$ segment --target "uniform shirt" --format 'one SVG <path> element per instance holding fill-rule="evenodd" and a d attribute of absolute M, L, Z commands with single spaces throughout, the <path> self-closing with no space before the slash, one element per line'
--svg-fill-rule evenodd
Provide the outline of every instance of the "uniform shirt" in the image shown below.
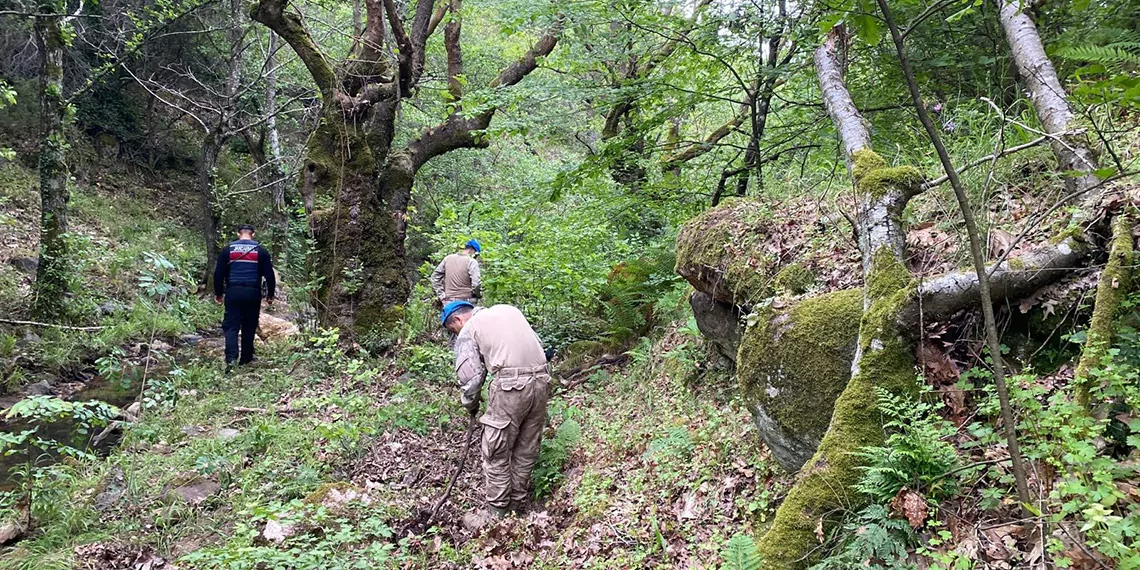
<path fill-rule="evenodd" d="M 430 279 L 433 290 L 438 298 L 445 303 L 456 300 L 469 300 L 477 297 L 481 287 L 481 275 L 478 261 L 473 257 L 460 253 L 454 253 L 445 257 L 435 269 L 432 274 Z"/>
<path fill-rule="evenodd" d="M 239 286 L 260 288 L 262 278 L 266 280 L 267 298 L 275 298 L 276 278 L 269 252 L 256 241 L 239 239 L 227 245 L 220 253 L 217 259 L 214 275 L 214 296 L 222 296 L 227 287 Z"/>
<path fill-rule="evenodd" d="M 455 369 L 461 393 L 462 403 L 466 405 L 477 400 L 487 373 L 495 374 L 501 370 L 518 368 L 533 369 L 544 367 L 547 361 L 540 340 L 524 316 L 517 308 L 507 305 L 496 305 L 488 308 L 476 308 L 457 336 L 455 345 L 456 359 Z"/>

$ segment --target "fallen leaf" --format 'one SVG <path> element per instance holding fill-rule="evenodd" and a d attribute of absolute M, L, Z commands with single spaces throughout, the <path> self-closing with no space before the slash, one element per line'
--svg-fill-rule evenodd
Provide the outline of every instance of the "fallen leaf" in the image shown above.
<path fill-rule="evenodd" d="M 903 516 L 908 522 L 912 529 L 917 529 L 924 525 L 927 515 L 927 510 L 925 501 L 919 493 L 903 488 L 896 495 L 890 504 L 892 513 Z"/>

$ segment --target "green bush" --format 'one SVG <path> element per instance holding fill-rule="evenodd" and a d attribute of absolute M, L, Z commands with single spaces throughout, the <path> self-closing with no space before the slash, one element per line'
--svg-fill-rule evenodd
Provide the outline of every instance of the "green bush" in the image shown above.
<path fill-rule="evenodd" d="M 540 499 L 549 495 L 564 479 L 564 467 L 570 455 L 577 445 L 581 435 L 581 427 L 577 421 L 567 416 L 556 429 L 554 437 L 543 439 L 538 461 L 532 473 L 532 479 L 534 486 L 536 498 Z"/>

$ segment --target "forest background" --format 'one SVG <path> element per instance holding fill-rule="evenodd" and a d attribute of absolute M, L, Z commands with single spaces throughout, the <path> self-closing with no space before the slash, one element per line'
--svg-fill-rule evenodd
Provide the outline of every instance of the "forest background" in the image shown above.
<path fill-rule="evenodd" d="M 4 444 L 12 472 L 4 537 L 12 567 L 345 567 L 765 567 L 1140 567 L 1136 466 L 1140 362 L 1136 289 L 1132 283 L 1140 86 L 1140 2 L 1128 1 L 761 2 L 757 1 L 273 1 L 8 0 L 0 4 L 0 370 L 8 405 Z M 418 535 L 403 524 L 440 480 L 415 477 L 391 443 L 414 449 L 412 462 L 447 465 L 446 428 L 463 422 L 448 394 L 447 361 L 425 277 L 439 259 L 471 237 L 483 243 L 484 302 L 516 304 L 558 354 L 559 396 L 536 485 L 548 515 L 473 535 L 452 522 Z M 208 298 L 214 258 L 237 223 L 253 223 L 277 262 L 285 292 L 277 315 L 303 333 L 269 345 L 252 387 L 223 378 L 209 348 L 220 315 Z M 114 432 L 118 446 L 89 455 L 90 437 Z M 64 417 L 83 445 L 48 428 Z M 974 269 L 989 266 L 990 292 Z M 473 505 L 474 478 L 460 504 Z"/>

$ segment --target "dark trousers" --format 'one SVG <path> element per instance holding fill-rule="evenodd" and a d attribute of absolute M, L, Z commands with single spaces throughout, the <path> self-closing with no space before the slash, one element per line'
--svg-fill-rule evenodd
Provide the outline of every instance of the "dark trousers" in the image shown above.
<path fill-rule="evenodd" d="M 225 338 L 225 362 L 230 365 L 236 361 L 241 364 L 249 363 L 253 360 L 255 332 L 258 326 L 261 301 L 260 291 L 255 287 L 245 287 L 238 286 L 227 289 L 224 301 L 225 312 L 222 324 L 222 328 Z M 240 333 L 240 360 L 239 357 L 239 331 Z"/>

